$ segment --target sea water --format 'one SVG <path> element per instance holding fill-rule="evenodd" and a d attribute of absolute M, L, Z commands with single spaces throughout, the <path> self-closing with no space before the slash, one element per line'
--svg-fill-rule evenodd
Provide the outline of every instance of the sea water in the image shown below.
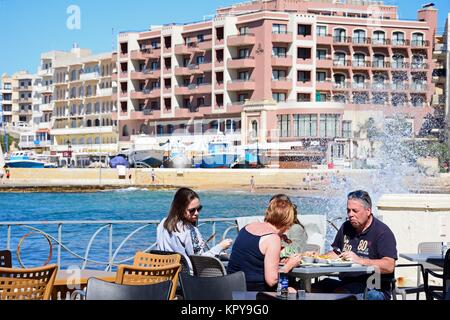
<path fill-rule="evenodd" d="M 138 189 L 125 189 L 108 192 L 88 193 L 14 193 L 0 194 L 0 222 L 47 221 L 96 221 L 103 220 L 124 221 L 160 220 L 167 216 L 175 191 L 150 191 Z M 200 218 L 232 218 L 246 216 L 263 215 L 271 196 L 236 192 L 199 192 L 203 208 Z M 90 239 L 102 224 L 95 225 L 64 225 L 62 231 L 62 243 L 67 247 L 61 250 L 61 263 L 62 267 L 81 266 L 81 260 L 68 253 L 66 249 L 77 255 L 84 257 Z M 38 266 L 45 262 L 49 254 L 49 247 L 46 239 L 40 235 L 34 234 L 24 239 L 20 250 L 23 264 L 28 267 Z M 123 261 L 133 256 L 134 252 L 147 249 L 156 239 L 156 226 L 150 226 L 135 234 L 123 247 L 116 256 L 115 261 Z M 330 214 L 329 210 L 323 208 L 333 208 L 333 199 L 309 197 L 291 197 L 292 201 L 298 206 L 300 214 Z M 105 228 L 97 235 L 87 258 L 100 262 L 108 261 L 109 253 L 109 229 Z M 130 233 L 142 225 L 113 225 L 113 252 Z M 15 252 L 21 238 L 34 230 L 23 227 L 12 227 L 10 248 L 13 253 L 14 266 L 18 266 Z M 53 225 L 34 226 L 56 238 L 58 234 L 57 226 Z M 7 226 L 0 226 L 0 250 L 6 248 Z M 217 223 L 216 228 L 217 235 L 216 242 L 220 241 L 223 233 L 231 224 Z M 200 228 L 205 239 L 212 234 L 211 225 L 205 225 Z M 51 263 L 56 263 L 57 246 L 54 242 Z M 89 263 L 88 268 L 104 269 L 105 265 Z M 226 237 L 236 237 L 235 230 L 231 230 Z M 345 207 L 333 214 L 345 215 Z M 326 241 L 329 242 L 335 234 L 332 229 Z M 133 263 L 129 259 L 127 263 Z"/>

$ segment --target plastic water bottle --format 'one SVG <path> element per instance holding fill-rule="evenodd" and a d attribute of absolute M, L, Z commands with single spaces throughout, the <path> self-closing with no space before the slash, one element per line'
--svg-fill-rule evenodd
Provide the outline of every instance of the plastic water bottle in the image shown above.
<path fill-rule="evenodd" d="M 279 274 L 277 290 L 277 296 L 278 296 L 287 300 L 289 292 L 288 288 L 289 286 L 288 279 L 288 275 L 284 271 L 280 270 Z"/>
<path fill-rule="evenodd" d="M 442 257 L 445 257 L 446 253 L 448 249 L 447 244 L 447 242 L 443 241 L 441 245 L 441 249 Z"/>

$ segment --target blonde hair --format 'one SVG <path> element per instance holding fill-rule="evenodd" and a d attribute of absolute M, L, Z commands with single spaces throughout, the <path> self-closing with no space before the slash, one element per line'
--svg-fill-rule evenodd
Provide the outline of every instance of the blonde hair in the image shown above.
<path fill-rule="evenodd" d="M 275 198 L 270 202 L 265 215 L 265 222 L 267 222 L 279 229 L 286 228 L 290 228 L 294 224 L 295 218 L 295 208 L 291 202 L 283 199 Z"/>

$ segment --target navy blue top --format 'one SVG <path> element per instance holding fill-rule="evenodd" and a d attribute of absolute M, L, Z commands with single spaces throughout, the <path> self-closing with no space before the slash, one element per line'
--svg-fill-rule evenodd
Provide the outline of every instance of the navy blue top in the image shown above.
<path fill-rule="evenodd" d="M 245 226 L 239 233 L 235 241 L 227 268 L 227 273 L 229 274 L 241 271 L 245 273 L 248 291 L 256 291 L 273 290 L 273 288 L 267 286 L 265 282 L 264 273 L 264 257 L 259 248 L 260 238 L 274 233 L 271 233 L 260 236 L 254 235 L 247 231 Z"/>
<path fill-rule="evenodd" d="M 395 260 L 398 259 L 397 255 L 396 240 L 394 235 L 388 226 L 373 216 L 373 220 L 371 224 L 363 233 L 359 234 L 357 233 L 349 221 L 345 222 L 338 232 L 334 241 L 331 247 L 341 249 L 342 252 L 347 251 L 352 251 L 360 257 L 367 259 L 381 259 L 384 257 L 389 257 Z M 381 274 L 381 290 L 384 294 L 387 300 L 390 298 L 390 282 L 394 277 L 394 273 L 389 274 Z M 362 281 L 366 281 L 369 275 L 360 275 L 348 276 L 342 279 L 349 282 Z"/>

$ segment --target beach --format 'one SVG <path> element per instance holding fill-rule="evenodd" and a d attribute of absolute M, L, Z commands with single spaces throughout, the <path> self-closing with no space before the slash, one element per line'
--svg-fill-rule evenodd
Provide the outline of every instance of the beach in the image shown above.
<path fill-rule="evenodd" d="M 229 191 L 270 194 L 281 192 L 307 196 L 324 195 L 325 189 L 328 196 L 341 186 L 351 182 L 370 183 L 380 172 L 373 170 L 337 170 L 268 169 L 155 169 L 155 183 L 152 182 L 152 169 L 129 169 L 123 177 L 118 177 L 118 171 L 114 169 L 79 169 L 59 168 L 57 169 L 11 169 L 11 179 L 2 178 L 0 186 L 0 192 L 92 192 L 133 187 L 160 190 L 170 190 L 182 187 L 189 187 L 201 191 Z M 418 193 L 450 193 L 450 174 L 440 174 L 433 177 L 417 175 L 407 175 L 396 177 L 396 182 L 405 185 L 409 192 Z M 250 185 L 253 176 L 254 188 Z M 384 177 L 389 180 L 389 176 Z"/>

